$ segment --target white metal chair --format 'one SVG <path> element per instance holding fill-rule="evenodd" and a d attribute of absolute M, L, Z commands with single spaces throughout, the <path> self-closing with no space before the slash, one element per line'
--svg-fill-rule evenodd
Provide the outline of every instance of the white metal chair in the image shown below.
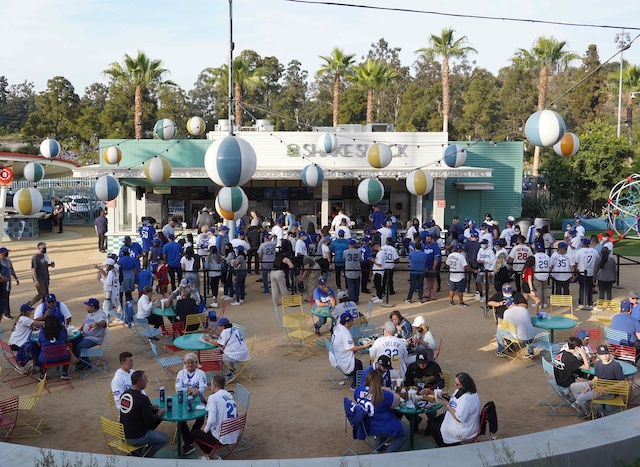
<path fill-rule="evenodd" d="M 104 358 L 110 332 L 109 329 L 106 328 L 101 345 L 90 348 L 80 350 L 80 359 L 91 367 L 82 375 L 81 379 L 85 379 L 95 370 L 97 370 L 108 376 L 107 367 L 107 362 Z"/>
<path fill-rule="evenodd" d="M 570 416 L 575 415 L 575 411 L 568 413 L 556 413 L 556 411 L 562 407 L 571 407 L 571 397 L 569 389 L 559 386 L 556 382 L 553 364 L 542 357 L 542 365 L 547 381 L 550 386 L 550 394 L 544 399 L 540 401 L 540 405 L 547 406 L 550 410 L 548 411 L 549 415 L 556 416 Z M 560 400 L 560 404 L 554 404 L 549 400 L 556 397 Z"/>
<path fill-rule="evenodd" d="M 159 376 L 162 377 L 162 375 L 160 374 L 154 378 L 159 386 L 166 382 L 175 380 L 177 373 L 172 370 L 172 366 L 182 366 L 183 362 L 181 358 L 177 355 L 173 355 L 165 357 L 159 357 L 158 354 L 156 345 L 150 340 L 149 343 L 152 352 L 166 377 L 160 381 Z"/>
<path fill-rule="evenodd" d="M 333 360 L 336 361 L 336 367 L 332 367 L 332 371 L 322 380 L 332 382 L 331 389 L 340 389 L 343 387 L 350 387 L 345 385 L 345 381 L 351 382 L 351 378 L 340 367 L 337 363 L 334 351 L 333 344 L 328 338 L 324 338 L 326 348 L 329 356 L 333 355 Z M 331 364 L 331 358 L 330 361 Z"/>

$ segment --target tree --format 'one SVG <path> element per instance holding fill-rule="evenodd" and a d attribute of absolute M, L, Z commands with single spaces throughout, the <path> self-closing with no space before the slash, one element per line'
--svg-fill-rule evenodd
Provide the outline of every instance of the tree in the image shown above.
<path fill-rule="evenodd" d="M 565 67 L 572 61 L 579 58 L 576 54 L 565 49 L 567 45 L 567 41 L 559 41 L 552 37 L 541 36 L 536 41 L 531 50 L 519 48 L 511 60 L 517 65 L 528 69 L 537 70 L 539 75 L 538 84 L 538 101 L 537 110 L 543 110 L 546 106 L 546 98 L 549 84 L 549 80 L 552 75 Z M 533 176 L 538 177 L 540 158 L 540 148 L 536 147 L 534 151 L 533 170 Z"/>
<path fill-rule="evenodd" d="M 168 80 L 163 80 L 164 76 L 170 72 L 162 67 L 162 61 L 151 59 L 142 52 L 138 51 L 138 55 L 134 58 L 126 54 L 122 64 L 113 62 L 108 69 L 102 72 L 106 75 L 111 76 L 114 81 L 125 86 L 129 86 L 133 87 L 135 93 L 134 102 L 134 116 L 135 138 L 140 140 L 143 130 L 143 94 L 145 90 L 154 90 L 159 84 L 172 85 L 176 84 Z"/>
<path fill-rule="evenodd" d="M 47 89 L 35 96 L 36 111 L 30 114 L 27 121 L 22 130 L 26 136 L 36 136 L 42 138 L 50 137 L 61 140 L 69 140 L 77 130 L 75 126 L 78 115 L 80 98 L 75 92 L 73 85 L 65 77 L 57 76 L 47 81 Z"/>
<path fill-rule="evenodd" d="M 441 32 L 441 36 L 431 35 L 429 41 L 429 47 L 419 49 L 416 52 L 423 54 L 425 58 L 431 60 L 438 56 L 442 58 L 441 76 L 442 84 L 442 109 L 443 121 L 442 132 L 448 132 L 448 127 L 450 108 L 450 99 L 449 76 L 450 71 L 449 62 L 449 58 L 461 57 L 465 57 L 467 54 L 477 52 L 473 47 L 469 46 L 465 35 L 454 41 L 454 29 L 444 28 Z"/>
<path fill-rule="evenodd" d="M 217 112 L 217 106 L 224 101 L 224 97 L 228 93 L 219 94 L 218 89 L 215 82 L 215 78 L 210 69 L 206 68 L 198 76 L 193 88 L 188 92 L 188 96 L 194 111 L 195 116 L 201 116 L 206 121 L 213 122 L 218 115 L 222 115 Z"/>
<path fill-rule="evenodd" d="M 565 97 L 571 119 L 575 128 L 582 128 L 587 124 L 593 122 L 601 116 L 603 106 L 607 99 L 605 76 L 602 69 L 595 71 L 601 64 L 599 58 L 598 50 L 596 45 L 590 44 L 582 60 L 582 65 L 579 71 L 575 75 L 573 84 L 585 79 Z"/>
<path fill-rule="evenodd" d="M 341 85 L 342 78 L 350 74 L 351 68 L 354 62 L 353 58 L 356 54 L 344 54 L 343 49 L 334 48 L 330 56 L 319 56 L 325 62 L 317 72 L 315 76 L 330 75 L 333 79 L 333 127 L 338 125 L 340 101 Z"/>
<path fill-rule="evenodd" d="M 272 109 L 277 118 L 274 119 L 273 123 L 277 131 L 293 131 L 308 130 L 307 126 L 308 122 L 305 117 L 305 110 L 307 106 L 307 101 L 308 83 L 307 85 L 308 72 L 301 69 L 301 63 L 296 60 L 292 60 L 287 66 L 283 76 L 282 88 L 278 97 L 273 103 Z"/>
<path fill-rule="evenodd" d="M 499 97 L 502 125 L 497 129 L 496 136 L 496 140 L 516 141 L 522 139 L 525 125 L 527 119 L 530 115 L 536 101 L 536 93 L 534 72 L 521 67 L 511 66 L 502 68 L 498 74 L 498 79 L 501 84 L 499 92 Z"/>
<path fill-rule="evenodd" d="M 474 140 L 493 140 L 495 131 L 499 128 L 499 103 L 498 98 L 500 89 L 499 82 L 496 77 L 484 68 L 475 68 L 471 74 L 469 87 L 464 95 L 463 112 L 461 121 L 457 128 L 458 139 L 462 139 L 462 135 Z M 467 126 L 466 135 L 463 132 L 463 125 Z"/>
<path fill-rule="evenodd" d="M 162 118 L 167 118 L 172 120 L 180 128 L 185 128 L 188 120 L 193 114 L 192 106 L 185 91 L 178 86 L 160 86 L 158 89 L 158 101 L 159 99 L 158 115 Z"/>
<path fill-rule="evenodd" d="M 632 121 L 633 121 L 633 104 L 636 97 L 639 93 L 640 89 L 640 66 L 629 65 L 623 69 L 622 80 L 623 86 L 623 90 L 628 93 L 626 108 L 626 121 L 628 141 L 630 146 L 633 144 Z"/>
<path fill-rule="evenodd" d="M 357 65 L 353 70 L 353 74 L 348 78 L 355 82 L 357 86 L 366 91 L 367 95 L 366 121 L 367 125 L 373 122 L 374 93 L 384 88 L 391 82 L 400 77 L 399 73 L 387 64 L 383 62 L 367 59 L 364 63 Z"/>
<path fill-rule="evenodd" d="M 4 126 L 9 133 L 14 133 L 19 132 L 26 122 L 30 113 L 37 111 L 35 103 L 34 83 L 25 81 L 16 85 L 9 85 L 4 114 Z"/>

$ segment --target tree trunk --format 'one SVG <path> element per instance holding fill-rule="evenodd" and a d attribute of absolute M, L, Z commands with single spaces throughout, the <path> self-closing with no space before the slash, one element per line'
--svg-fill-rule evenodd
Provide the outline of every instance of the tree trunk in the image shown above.
<path fill-rule="evenodd" d="M 339 108 L 340 86 L 340 77 L 337 73 L 334 80 L 333 99 L 333 125 L 334 127 L 338 125 Z"/>
<path fill-rule="evenodd" d="M 142 138 L 142 124 L 143 104 L 142 89 L 140 86 L 136 86 L 135 90 L 134 107 L 134 118 L 135 134 L 135 138 L 138 140 Z"/>
<path fill-rule="evenodd" d="M 448 56 L 443 56 L 441 73 L 442 77 L 442 86 L 443 108 L 443 132 L 448 133 L 448 124 L 450 109 L 450 95 L 449 72 Z"/>
<path fill-rule="evenodd" d="M 632 93 L 630 93 L 627 101 L 626 116 L 627 134 L 629 145 L 631 146 L 633 142 L 632 128 L 633 108 L 633 102 Z"/>
<path fill-rule="evenodd" d="M 366 123 L 370 125 L 373 121 L 373 89 L 369 89 L 367 93 L 367 102 L 366 119 Z"/>
<path fill-rule="evenodd" d="M 243 123 L 243 117 L 242 119 L 243 112 L 242 105 L 242 90 L 241 86 L 239 82 L 234 82 L 235 110 L 235 124 L 239 130 Z"/>

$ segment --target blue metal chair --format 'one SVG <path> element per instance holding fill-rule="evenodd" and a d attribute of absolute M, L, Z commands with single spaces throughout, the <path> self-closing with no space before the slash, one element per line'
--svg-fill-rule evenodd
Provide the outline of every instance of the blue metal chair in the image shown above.
<path fill-rule="evenodd" d="M 109 329 L 106 328 L 101 345 L 90 348 L 80 350 L 80 359 L 84 362 L 89 365 L 90 368 L 82 375 L 81 379 L 87 378 L 94 370 L 98 370 L 108 376 L 107 367 L 107 362 L 104 358 L 110 332 Z"/>
<path fill-rule="evenodd" d="M 569 389 L 560 386 L 556 383 L 553 364 L 542 357 L 542 365 L 547 381 L 550 386 L 550 394 L 544 400 L 540 401 L 540 405 L 547 406 L 550 408 L 549 415 L 556 416 L 575 416 L 575 411 L 571 413 L 556 413 L 557 410 L 565 406 L 571 407 L 572 402 Z M 550 401 L 550 399 L 556 397 L 560 400 L 560 404 L 555 404 Z"/>

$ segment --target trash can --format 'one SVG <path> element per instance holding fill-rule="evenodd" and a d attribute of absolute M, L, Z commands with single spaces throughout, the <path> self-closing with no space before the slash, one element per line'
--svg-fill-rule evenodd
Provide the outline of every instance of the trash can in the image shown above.
<path fill-rule="evenodd" d="M 533 221 L 531 218 L 526 218 L 522 217 L 516 219 L 515 224 L 516 225 L 520 227 L 520 231 L 522 235 L 526 235 Z"/>

